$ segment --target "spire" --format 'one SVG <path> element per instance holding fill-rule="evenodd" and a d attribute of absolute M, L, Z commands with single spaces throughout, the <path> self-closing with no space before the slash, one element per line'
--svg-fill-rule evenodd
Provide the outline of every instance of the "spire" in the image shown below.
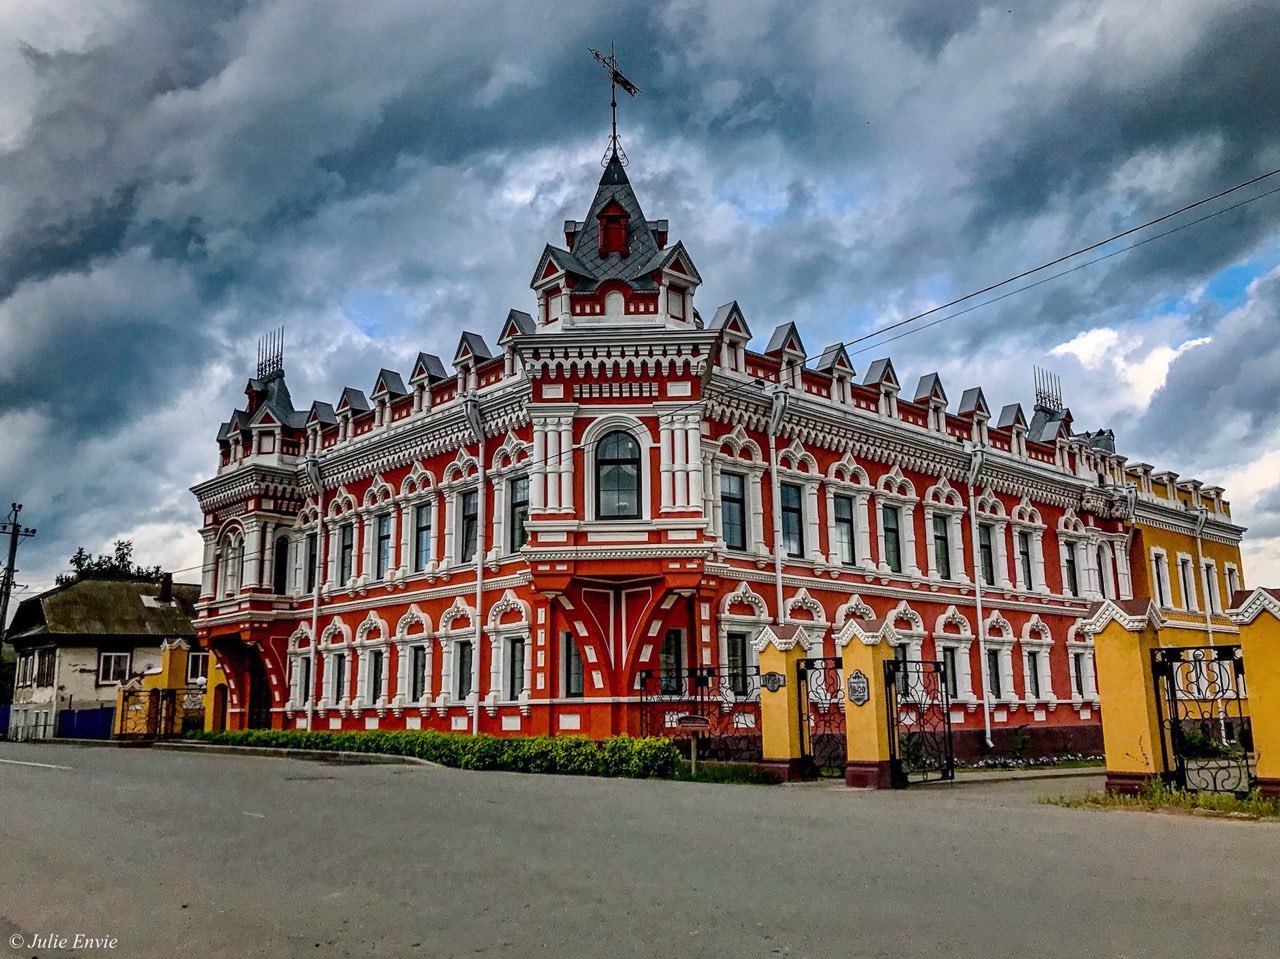
<path fill-rule="evenodd" d="M 611 85 L 611 113 L 612 121 L 610 141 L 602 161 L 602 166 L 611 167 L 615 164 L 625 166 L 628 161 L 625 153 L 622 149 L 617 131 L 617 109 L 616 90 L 620 85 L 632 98 L 641 91 L 619 70 L 612 42 L 609 57 L 590 47 L 589 52 L 601 65 L 609 77 Z"/>

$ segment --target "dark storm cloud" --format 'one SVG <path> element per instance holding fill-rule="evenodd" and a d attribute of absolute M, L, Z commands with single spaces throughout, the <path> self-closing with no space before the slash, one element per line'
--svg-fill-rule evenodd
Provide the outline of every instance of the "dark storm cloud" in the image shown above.
<path fill-rule="evenodd" d="M 367 390 L 379 366 L 403 364 L 421 347 L 449 354 L 462 327 L 492 337 L 507 306 L 529 307 L 528 272 L 562 219 L 582 217 L 593 188 L 607 120 L 607 84 L 584 50 L 616 39 L 623 66 L 645 93 L 620 107 L 632 178 L 649 217 L 668 217 L 707 278 L 700 311 L 737 297 L 762 340 L 775 324 L 795 319 L 812 350 L 983 284 L 1267 165 L 1278 141 L 1276 50 L 1280 14 L 1273 6 L 1170 4 L 1144 20 L 1123 4 L 1038 5 L 1024 10 L 983 3 L 786 4 L 772 0 L 560 5 L 274 2 L 83 6 L 67 25 L 7 13 L 12 59 L 0 62 L 25 104 L 0 153 L 0 447 L 0 484 L 41 520 L 24 565 L 51 573 L 80 542 L 95 548 L 128 529 L 162 549 L 191 540 L 197 517 L 186 487 L 213 469 L 215 428 L 238 402 L 258 332 L 283 321 L 288 328 L 290 385 L 300 406 L 352 384 Z M 964 358 L 997 350 L 1044 350 L 1098 324 L 1121 327 L 1254 249 L 1275 220 L 1263 202 L 1181 242 L 1156 244 L 857 359 L 893 353 L 905 378 L 949 364 L 989 376 Z M 1214 344 L 1181 357 L 1140 429 L 1154 450 L 1195 460 L 1193 432 L 1175 427 L 1209 377 L 1229 377 L 1233 349 L 1270 357 L 1261 318 L 1215 313 L 1207 302 L 1195 319 Z M 1257 444 L 1275 442 L 1256 382 L 1215 391 L 1211 403 Z M 1023 399 L 1024 384 L 983 382 L 991 399 Z M 1112 179 L 1138 156 L 1151 168 Z M 158 563 L 194 554 L 173 548 Z"/>

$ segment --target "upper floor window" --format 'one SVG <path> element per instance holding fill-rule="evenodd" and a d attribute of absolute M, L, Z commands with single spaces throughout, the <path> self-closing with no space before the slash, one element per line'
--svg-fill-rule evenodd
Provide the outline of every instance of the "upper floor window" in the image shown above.
<path fill-rule="evenodd" d="M 510 483 L 509 491 L 510 495 L 509 510 L 510 551 L 514 553 L 520 550 L 527 541 L 526 525 L 529 513 L 529 481 L 527 475 L 513 479 Z"/>
<path fill-rule="evenodd" d="M 354 537 L 354 524 L 348 523 L 340 527 L 339 534 L 339 582 L 345 582 L 350 579 L 353 573 Z"/>
<path fill-rule="evenodd" d="M 391 559 L 391 517 L 388 513 L 376 517 L 376 556 L 375 575 L 377 579 L 384 579 L 390 567 Z"/>
<path fill-rule="evenodd" d="M 428 502 L 416 505 L 414 512 L 414 572 L 421 572 L 425 570 L 430 560 L 431 552 L 431 506 Z"/>
<path fill-rule="evenodd" d="M 186 679 L 187 684 L 194 684 L 201 680 L 207 680 L 208 673 L 209 653 L 205 651 L 193 651 L 188 654 L 187 662 Z"/>
<path fill-rule="evenodd" d="M 101 652 L 99 658 L 98 683 L 104 684 L 127 680 L 131 659 L 131 654 L 127 652 Z"/>
<path fill-rule="evenodd" d="M 1032 535 L 1030 531 L 1020 529 L 1017 533 L 1020 569 L 1022 574 L 1022 588 L 1030 590 L 1033 586 L 1034 582 L 1032 570 Z"/>
<path fill-rule="evenodd" d="M 54 648 L 45 648 L 37 651 L 35 655 L 35 685 L 39 687 L 54 686 L 55 662 L 56 654 Z"/>
<path fill-rule="evenodd" d="M 1192 569 L 1192 562 L 1190 558 L 1184 557 L 1179 560 L 1180 587 L 1182 592 L 1183 608 L 1187 610 L 1193 610 L 1197 609 Z"/>
<path fill-rule="evenodd" d="M 476 557 L 478 539 L 478 505 L 479 495 L 477 490 L 469 490 L 461 494 L 459 514 L 458 561 L 466 563 Z"/>
<path fill-rule="evenodd" d="M 1111 590 L 1109 585 L 1111 578 L 1110 562 L 1107 551 L 1100 544 L 1096 551 L 1096 558 L 1099 582 L 1099 591 L 1104 598 L 1110 598 Z"/>
<path fill-rule="evenodd" d="M 785 483 L 780 485 L 782 535 L 784 549 L 787 555 L 793 557 L 803 556 L 804 552 L 802 493 L 801 486 Z"/>
<path fill-rule="evenodd" d="M 1226 577 L 1228 597 L 1228 603 L 1234 603 L 1234 595 L 1240 588 L 1238 571 L 1235 567 L 1229 566 L 1226 569 Z"/>
<path fill-rule="evenodd" d="M 935 562 L 939 577 L 943 579 L 950 579 L 952 575 L 950 548 L 950 520 L 948 516 L 943 514 L 933 514 L 933 533 Z"/>
<path fill-rule="evenodd" d="M 745 482 L 744 475 L 733 473 L 721 473 L 721 496 L 722 534 L 727 548 L 738 550 L 747 549 Z"/>
<path fill-rule="evenodd" d="M 288 591 L 288 575 L 290 542 L 288 536 L 282 535 L 275 539 L 273 551 L 272 589 L 275 594 L 282 595 Z"/>
<path fill-rule="evenodd" d="M 628 519 L 640 519 L 640 448 L 634 437 L 623 431 L 616 431 L 606 435 L 596 447 L 596 474 L 597 512 L 599 518 Z"/>
<path fill-rule="evenodd" d="M 979 525 L 979 547 L 981 574 L 984 583 L 990 585 L 995 583 L 995 566 L 993 536 L 993 525 L 984 523 Z"/>
<path fill-rule="evenodd" d="M 1066 591 L 1072 596 L 1080 596 L 1075 543 L 1067 542 L 1065 551 Z"/>
<path fill-rule="evenodd" d="M 901 526 L 901 513 L 899 507 L 886 504 L 881 511 L 885 554 L 883 560 L 890 570 L 898 573 L 902 572 Z"/>
<path fill-rule="evenodd" d="M 306 569 L 305 580 L 307 593 L 315 590 L 317 579 L 318 551 L 318 534 L 314 532 L 307 534 L 305 551 L 306 559 Z"/>
<path fill-rule="evenodd" d="M 851 497 L 838 495 L 833 497 L 834 519 L 836 553 L 841 563 L 854 566 L 856 559 L 854 521 L 854 502 Z"/>
<path fill-rule="evenodd" d="M 1153 581 L 1153 590 L 1158 606 L 1162 608 L 1170 608 L 1170 603 L 1168 585 L 1168 578 L 1167 557 L 1162 553 L 1154 553 L 1152 559 Z"/>
<path fill-rule="evenodd" d="M 1208 610 L 1214 613 L 1220 613 L 1221 609 L 1217 586 L 1216 566 L 1211 562 L 1205 562 L 1203 571 L 1205 603 Z"/>

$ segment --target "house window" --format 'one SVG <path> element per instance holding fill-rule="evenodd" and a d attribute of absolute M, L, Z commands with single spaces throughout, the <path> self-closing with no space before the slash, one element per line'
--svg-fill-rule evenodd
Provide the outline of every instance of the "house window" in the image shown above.
<path fill-rule="evenodd" d="M 281 535 L 274 541 L 272 588 L 274 594 L 283 595 L 288 591 L 289 550 L 290 542 L 287 536 Z"/>
<path fill-rule="evenodd" d="M 883 506 L 882 511 L 882 523 L 885 554 L 884 559 L 890 570 L 898 573 L 902 572 L 901 539 L 900 527 L 901 515 L 899 508 L 895 506 Z"/>
<path fill-rule="evenodd" d="M 305 552 L 307 565 L 305 577 L 306 591 L 311 593 L 316 589 L 318 557 L 318 534 L 313 532 L 306 535 L 306 548 Z"/>
<path fill-rule="evenodd" d="M 945 686 L 948 698 L 954 700 L 958 695 L 957 656 L 957 651 L 955 647 L 943 647 L 942 652 L 943 667 L 945 675 Z"/>
<path fill-rule="evenodd" d="M 310 659 L 305 655 L 294 658 L 295 680 L 297 684 L 296 695 L 297 700 L 305 703 L 311 696 L 311 675 L 310 671 L 311 665 Z M 189 677 L 188 682 L 192 682 Z"/>
<path fill-rule="evenodd" d="M 729 632 L 727 636 L 727 661 L 728 677 L 730 688 L 735 696 L 745 696 L 748 690 L 747 667 L 748 662 L 747 649 L 747 634 L 743 632 Z"/>
<path fill-rule="evenodd" d="M 660 651 L 659 669 L 660 673 L 660 691 L 665 694 L 679 693 L 683 689 L 684 657 L 683 632 L 678 629 L 669 629 L 666 633 Z"/>
<path fill-rule="evenodd" d="M 1096 559 L 1099 581 L 1099 591 L 1104 598 L 1111 598 L 1108 583 L 1110 576 L 1109 563 L 1106 552 L 1100 544 L 1096 551 Z"/>
<path fill-rule="evenodd" d="M 1205 562 L 1203 572 L 1205 602 L 1210 612 L 1217 613 L 1221 612 L 1217 586 L 1216 568 L 1212 562 Z"/>
<path fill-rule="evenodd" d="M 527 542 L 526 524 L 529 516 L 529 481 L 527 475 L 511 480 L 509 488 L 509 511 L 510 553 L 518 552 Z"/>
<path fill-rule="evenodd" d="M 464 563 L 473 560 L 477 551 L 478 533 L 478 490 L 468 490 L 461 495 L 460 510 L 459 514 L 458 561 Z"/>
<path fill-rule="evenodd" d="M 933 517 L 933 536 L 934 542 L 935 564 L 939 577 L 943 579 L 950 579 L 952 575 L 950 551 L 950 517 L 936 513 Z"/>
<path fill-rule="evenodd" d="M 902 700 L 907 699 L 911 690 L 912 678 L 909 673 L 909 650 L 906 644 L 894 646 L 894 656 L 897 666 L 895 673 L 897 686 L 897 697 Z"/>
<path fill-rule="evenodd" d="M 55 650 L 51 648 L 39 650 L 36 654 L 36 665 L 35 669 L 36 675 L 35 684 L 40 687 L 48 687 L 54 685 Z"/>
<path fill-rule="evenodd" d="M 338 704 L 345 696 L 345 690 L 344 686 L 345 680 L 346 658 L 345 653 L 336 653 L 331 658 L 333 672 L 331 688 L 333 702 Z"/>
<path fill-rule="evenodd" d="M 606 435 L 597 445 L 595 466 L 596 474 L 597 514 L 599 518 L 636 519 L 640 518 L 640 452 L 638 443 L 628 432 L 616 431 Z"/>
<path fill-rule="evenodd" d="M 1197 608 L 1195 597 L 1191 561 L 1188 557 L 1179 560 L 1180 582 L 1182 593 L 1182 607 L 1187 610 L 1193 610 Z"/>
<path fill-rule="evenodd" d="M 341 584 L 347 582 L 353 574 L 354 536 L 354 525 L 349 523 L 344 525 L 340 528 L 339 541 L 339 580 Z"/>
<path fill-rule="evenodd" d="M 1164 554 L 1156 553 L 1152 557 L 1153 585 L 1158 605 L 1162 608 L 1170 608 L 1170 603 L 1166 586 L 1167 580 L 1167 560 Z"/>
<path fill-rule="evenodd" d="M 411 646 L 410 680 L 411 698 L 415 701 L 421 700 L 426 692 L 426 647 L 421 645 Z"/>
<path fill-rule="evenodd" d="M 804 552 L 802 494 L 801 486 L 787 483 L 780 486 L 782 532 L 783 538 L 783 548 L 789 557 L 801 557 Z"/>
<path fill-rule="evenodd" d="M 381 696 L 384 665 L 384 653 L 380 650 L 372 650 L 368 652 L 369 657 L 368 686 L 366 693 L 368 702 L 376 702 Z"/>
<path fill-rule="evenodd" d="M 1002 679 L 1000 665 L 1000 652 L 996 649 L 987 649 L 987 668 L 990 698 L 997 699 L 1003 697 Z"/>
<path fill-rule="evenodd" d="M 1084 652 L 1074 652 L 1072 655 L 1073 688 L 1077 697 L 1083 698 L 1084 694 L 1084 684 L 1083 680 L 1084 672 Z"/>
<path fill-rule="evenodd" d="M 431 552 L 431 505 L 427 503 L 421 503 L 414 508 L 414 572 L 421 572 L 425 570 L 430 560 Z"/>
<path fill-rule="evenodd" d="M 461 641 L 456 644 L 456 686 L 458 698 L 464 700 L 472 694 L 473 648 L 471 641 Z"/>
<path fill-rule="evenodd" d="M 507 699 L 512 700 L 517 700 L 523 691 L 524 685 L 525 659 L 525 640 L 512 640 L 507 643 L 508 656 L 507 671 Z"/>
<path fill-rule="evenodd" d="M 187 659 L 186 682 L 191 685 L 203 680 L 207 680 L 208 674 L 209 653 L 205 651 L 194 651 L 189 653 Z"/>
<path fill-rule="evenodd" d="M 389 514 L 377 516 L 376 523 L 376 568 L 375 578 L 380 579 L 385 578 L 390 567 L 391 559 L 391 518 Z"/>
<path fill-rule="evenodd" d="M 1066 582 L 1067 592 L 1072 596 L 1078 597 L 1080 594 L 1078 576 L 1075 544 L 1067 541 L 1065 556 Z"/>
<path fill-rule="evenodd" d="M 1027 590 L 1031 589 L 1033 584 L 1032 567 L 1032 543 L 1031 532 L 1024 530 L 1020 530 L 1017 535 L 1019 552 L 1019 561 L 1023 579 L 1022 587 Z"/>
<path fill-rule="evenodd" d="M 744 475 L 732 473 L 721 473 L 721 497 L 722 533 L 727 549 L 745 550 L 747 546 L 746 521 L 745 480 Z"/>
<path fill-rule="evenodd" d="M 1027 651 L 1026 659 L 1027 692 L 1032 699 L 1039 700 L 1041 696 L 1040 663 L 1040 653 L 1036 651 Z"/>
<path fill-rule="evenodd" d="M 848 496 L 835 496 L 833 499 L 836 552 L 840 562 L 846 565 L 854 565 L 856 560 L 854 517 L 854 500 Z"/>
<path fill-rule="evenodd" d="M 1234 604 L 1234 595 L 1240 588 L 1238 572 L 1233 566 L 1226 569 L 1226 576 L 1228 596 L 1228 601 Z"/>
<path fill-rule="evenodd" d="M 979 548 L 981 571 L 983 582 L 989 585 L 995 584 L 995 572 L 993 542 L 993 528 L 991 524 L 979 524 Z"/>
<path fill-rule="evenodd" d="M 98 681 L 102 685 L 126 680 L 129 674 L 131 661 L 131 653 L 125 652 L 101 652 L 99 658 Z"/>
<path fill-rule="evenodd" d="M 563 636 L 565 673 L 565 697 L 583 697 L 584 691 L 584 671 L 581 653 L 571 632 L 565 632 Z"/>

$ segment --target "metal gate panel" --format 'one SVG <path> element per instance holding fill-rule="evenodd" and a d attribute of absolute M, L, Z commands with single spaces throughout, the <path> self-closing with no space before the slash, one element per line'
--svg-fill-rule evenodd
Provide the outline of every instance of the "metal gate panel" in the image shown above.
<path fill-rule="evenodd" d="M 843 777 L 847 761 L 847 742 L 845 709 L 841 671 L 842 665 L 839 657 L 801 659 L 797 667 L 800 738 L 803 757 L 820 776 Z"/>
<path fill-rule="evenodd" d="M 699 757 L 706 760 L 758 762 L 764 753 L 760 725 L 760 678 L 758 666 L 738 668 L 719 666 L 640 672 L 641 735 L 665 737 L 674 740 L 686 750 L 693 731 L 678 724 L 679 716 L 694 715 L 708 720 L 708 729 L 699 732 Z"/>
<path fill-rule="evenodd" d="M 884 663 L 891 784 L 894 788 L 904 788 L 912 783 L 954 779 L 955 766 L 946 667 L 944 661 L 891 659 Z"/>

